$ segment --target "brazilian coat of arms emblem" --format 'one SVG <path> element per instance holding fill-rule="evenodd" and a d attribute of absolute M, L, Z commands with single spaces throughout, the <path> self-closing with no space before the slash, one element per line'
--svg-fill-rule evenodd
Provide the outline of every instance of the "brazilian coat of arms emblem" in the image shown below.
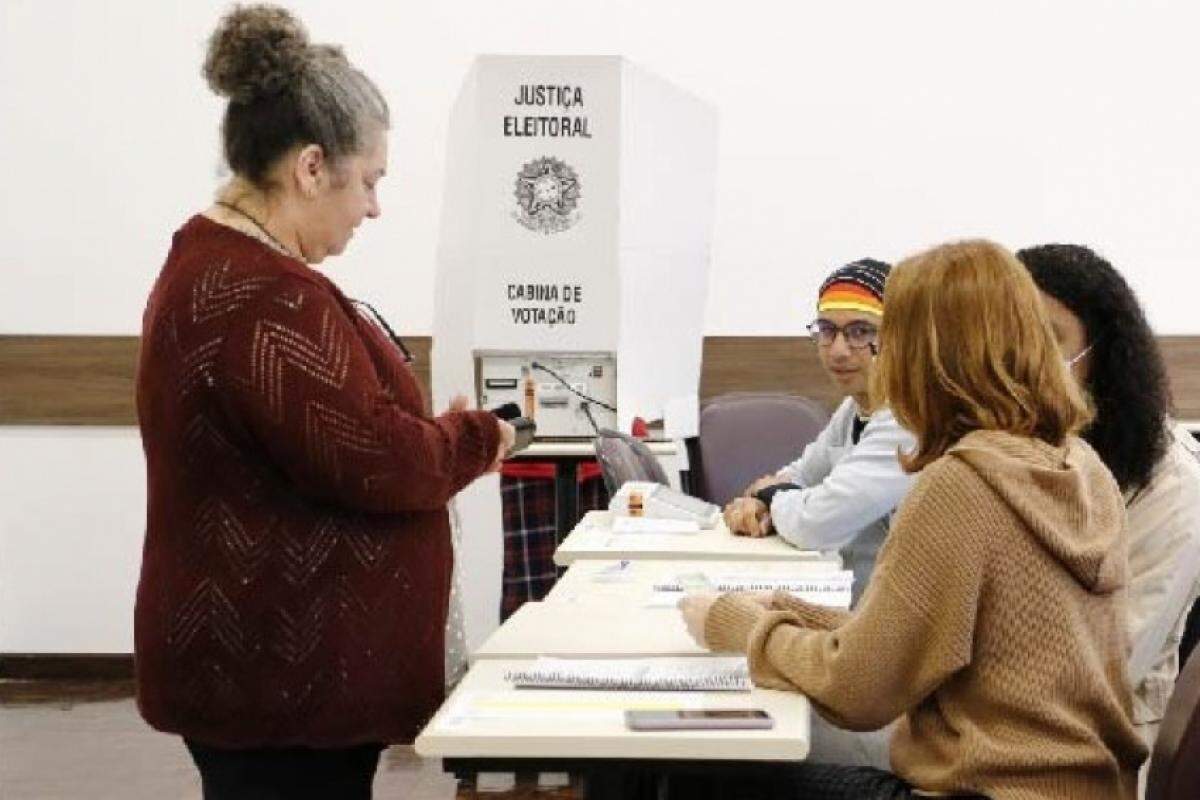
<path fill-rule="evenodd" d="M 562 160 L 546 156 L 531 161 L 523 165 L 516 178 L 514 195 L 517 201 L 517 209 L 513 215 L 518 223 L 529 230 L 548 235 L 564 231 L 572 227 L 579 218 L 578 205 L 580 194 L 580 180 L 574 169 Z"/>

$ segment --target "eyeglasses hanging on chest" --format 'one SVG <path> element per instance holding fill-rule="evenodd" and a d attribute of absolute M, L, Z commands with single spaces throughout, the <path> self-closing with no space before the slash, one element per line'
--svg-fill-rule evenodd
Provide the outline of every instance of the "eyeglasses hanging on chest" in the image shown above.
<path fill-rule="evenodd" d="M 351 298 L 350 301 L 361 314 L 383 331 L 399 350 L 405 363 L 410 365 L 415 362 L 415 358 L 403 341 L 376 308 L 368 302 Z"/>

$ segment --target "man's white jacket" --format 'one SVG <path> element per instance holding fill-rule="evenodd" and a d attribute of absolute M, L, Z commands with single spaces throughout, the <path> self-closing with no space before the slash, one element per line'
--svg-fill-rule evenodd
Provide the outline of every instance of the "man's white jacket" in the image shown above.
<path fill-rule="evenodd" d="M 779 535 L 800 549 L 839 550 L 846 568 L 854 572 L 853 603 L 857 603 L 873 570 L 878 550 L 886 537 L 892 513 L 907 492 L 914 478 L 900 467 L 897 452 L 910 452 L 916 444 L 911 434 L 899 426 L 889 409 L 882 408 L 871 415 L 856 444 L 852 440 L 857 407 L 853 397 L 847 397 L 815 440 L 806 447 L 799 459 L 779 470 L 779 477 L 802 488 L 776 492 L 769 507 L 773 524 Z"/>

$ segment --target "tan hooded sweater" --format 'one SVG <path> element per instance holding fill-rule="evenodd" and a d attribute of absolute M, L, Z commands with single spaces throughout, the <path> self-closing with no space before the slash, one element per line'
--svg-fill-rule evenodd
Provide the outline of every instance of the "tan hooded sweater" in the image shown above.
<path fill-rule="evenodd" d="M 925 468 L 897 513 L 859 610 L 847 615 L 778 595 L 771 610 L 744 596 L 725 595 L 712 606 L 704 631 L 711 648 L 748 652 L 753 677 L 760 686 L 801 691 L 834 724 L 854 730 L 875 730 L 902 716 L 890 744 L 893 771 L 923 792 L 981 793 L 995 800 L 1062 798 L 1136 798 L 1137 770 L 1147 753 L 1132 723 L 1124 613 L 1127 549 L 1122 498 L 1112 477 L 1088 445 L 1072 437 L 1062 448 L 992 430 L 969 433 L 943 457 Z"/>

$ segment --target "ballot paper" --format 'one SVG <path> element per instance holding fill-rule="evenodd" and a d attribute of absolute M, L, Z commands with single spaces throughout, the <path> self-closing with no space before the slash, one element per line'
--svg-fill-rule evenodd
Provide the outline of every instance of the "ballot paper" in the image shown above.
<path fill-rule="evenodd" d="M 613 519 L 611 531 L 615 534 L 698 534 L 701 529 L 698 523 L 692 521 L 662 518 L 618 516 Z"/>
<path fill-rule="evenodd" d="M 845 570 L 811 575 L 782 577 L 777 575 L 721 574 L 708 576 L 713 591 L 718 593 L 733 592 L 762 592 L 785 591 L 806 602 L 833 608 L 850 608 L 854 572 Z M 683 595 L 692 589 L 694 573 L 677 575 L 673 580 L 654 585 L 644 607 L 655 608 L 675 606 Z"/>
<path fill-rule="evenodd" d="M 592 689 L 627 691 L 749 691 L 751 686 L 747 662 L 743 656 L 724 656 L 720 657 L 654 657 L 619 659 L 571 659 L 540 657 L 530 664 L 509 672 L 505 677 L 516 687 L 537 688 Z"/>
<path fill-rule="evenodd" d="M 608 583 L 621 583 L 632 582 L 634 578 L 632 570 L 632 561 L 624 559 L 604 567 L 596 571 L 592 578 L 593 582 Z"/>

